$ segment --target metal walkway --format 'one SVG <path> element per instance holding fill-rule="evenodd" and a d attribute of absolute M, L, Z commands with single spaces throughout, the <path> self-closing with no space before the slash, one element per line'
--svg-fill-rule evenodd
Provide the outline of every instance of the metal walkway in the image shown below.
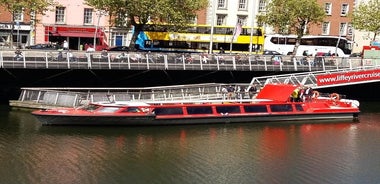
<path fill-rule="evenodd" d="M 262 87 L 266 84 L 271 83 L 284 83 L 289 84 L 302 85 L 311 87 L 315 89 L 332 87 L 350 85 L 363 83 L 380 82 L 380 65 L 376 66 L 369 66 L 353 68 L 341 69 L 321 71 L 310 72 L 296 73 L 289 74 L 268 76 L 256 77 L 251 80 L 250 85 L 255 84 Z M 318 85 L 318 78 L 321 77 L 331 78 L 337 77 L 335 76 L 339 75 L 339 81 L 334 78 L 335 82 L 330 82 L 326 84 L 322 85 Z M 363 80 L 342 80 L 343 76 L 342 75 L 349 77 L 353 75 L 357 75 L 356 78 L 360 78 Z M 370 75 L 376 76 L 378 77 L 370 77 Z M 369 72 L 371 73 L 366 73 L 366 71 Z"/>
<path fill-rule="evenodd" d="M 118 101 L 137 101 L 149 103 L 208 100 L 222 100 L 226 99 L 226 93 L 222 90 L 230 85 L 237 89 L 235 99 L 245 100 L 249 100 L 249 96 L 247 93 L 251 85 L 255 84 L 258 88 L 270 83 L 282 83 L 309 86 L 315 89 L 346 85 L 351 85 L 361 83 L 377 82 L 380 81 L 380 66 L 368 66 L 364 67 L 311 72 L 296 73 L 281 75 L 254 77 L 250 83 L 237 83 L 231 84 L 217 83 L 211 83 L 184 85 L 165 86 L 136 88 L 22 88 L 20 96 L 18 100 L 10 101 L 10 106 L 24 108 L 48 108 L 57 106 L 74 107 L 91 102 Z M 351 77 L 354 76 L 356 80 L 345 81 L 340 78 Z M 321 85 L 321 78 L 329 79 L 329 83 Z M 338 78 L 340 79 L 333 82 L 330 80 Z M 365 76 L 370 77 L 368 80 Z"/>

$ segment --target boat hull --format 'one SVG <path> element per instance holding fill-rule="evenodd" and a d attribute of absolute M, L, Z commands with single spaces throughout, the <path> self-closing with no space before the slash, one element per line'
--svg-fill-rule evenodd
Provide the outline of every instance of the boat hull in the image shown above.
<path fill-rule="evenodd" d="M 353 120 L 357 119 L 358 112 L 347 112 L 343 113 L 317 113 L 299 114 L 277 115 L 265 115 L 243 116 L 234 116 L 206 117 L 178 118 L 160 118 L 153 115 L 147 116 L 139 116 L 135 117 L 131 116 L 78 116 L 56 115 L 48 115 L 34 114 L 43 125 L 125 125 L 129 126 L 152 125 L 174 125 L 197 124 L 239 123 L 253 123 L 276 122 L 289 122 L 320 121 L 330 121 Z"/>

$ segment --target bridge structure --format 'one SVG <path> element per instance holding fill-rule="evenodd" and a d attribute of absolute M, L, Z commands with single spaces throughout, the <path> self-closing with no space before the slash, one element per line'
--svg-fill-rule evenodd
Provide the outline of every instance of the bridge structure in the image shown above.
<path fill-rule="evenodd" d="M 35 51 L 25 50 L 22 55 L 15 55 L 14 51 L 0 51 L 0 68 L 7 69 L 41 69 L 80 70 L 175 70 L 218 71 L 274 71 L 295 72 L 320 71 L 377 65 L 378 60 L 365 60 L 358 58 L 354 58 L 316 57 L 311 58 L 307 57 L 278 56 L 238 54 L 217 54 L 195 53 L 161 53 L 139 52 L 109 52 L 106 56 L 102 56 L 100 52 L 90 52 L 58 51 L 54 50 L 48 51 Z M 74 57 L 66 57 L 71 55 Z"/>
<path fill-rule="evenodd" d="M 248 83 L 211 83 L 184 85 L 162 86 L 154 87 L 132 88 L 22 88 L 19 100 L 10 100 L 10 106 L 14 108 L 49 108 L 59 106 L 74 107 L 93 102 L 102 102 L 106 101 L 110 102 L 119 101 L 134 101 L 150 103 L 172 102 L 176 101 L 189 102 L 200 100 L 215 100 L 226 99 L 226 93 L 224 89 L 229 86 L 233 86 L 236 94 L 236 98 L 242 100 L 250 100 L 248 93 L 249 88 L 256 84 L 259 89 L 269 83 L 281 83 L 298 85 L 303 86 L 308 86 L 315 89 L 375 82 L 380 82 L 380 65 L 369 66 L 335 69 L 331 70 L 303 72 L 279 75 L 255 77 Z"/>

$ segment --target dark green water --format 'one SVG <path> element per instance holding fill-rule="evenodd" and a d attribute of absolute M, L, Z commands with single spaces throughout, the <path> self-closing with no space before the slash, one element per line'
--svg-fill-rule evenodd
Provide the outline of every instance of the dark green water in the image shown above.
<path fill-rule="evenodd" d="M 378 103 L 361 104 L 363 112 L 360 116 L 360 122 L 313 123 L 307 122 L 282 124 L 278 123 L 264 124 L 233 124 L 186 126 L 132 127 L 95 127 L 73 126 L 42 126 L 29 112 L 11 111 L 5 106 L 0 106 L 0 183 L 15 184 L 25 183 L 70 184 L 155 183 L 261 183 L 265 184 L 278 183 L 304 184 L 311 183 L 352 184 L 363 183 L 380 183 L 380 112 Z"/>

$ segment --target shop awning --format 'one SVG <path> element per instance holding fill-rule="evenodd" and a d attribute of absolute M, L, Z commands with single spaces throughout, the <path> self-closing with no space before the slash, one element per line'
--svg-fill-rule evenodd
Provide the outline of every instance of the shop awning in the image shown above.
<path fill-rule="evenodd" d="M 93 38 L 95 36 L 94 33 L 88 32 L 59 32 L 57 33 L 52 33 L 53 36 L 71 37 L 88 37 Z M 99 34 L 98 32 L 97 37 L 100 37 L 100 33 Z"/>

